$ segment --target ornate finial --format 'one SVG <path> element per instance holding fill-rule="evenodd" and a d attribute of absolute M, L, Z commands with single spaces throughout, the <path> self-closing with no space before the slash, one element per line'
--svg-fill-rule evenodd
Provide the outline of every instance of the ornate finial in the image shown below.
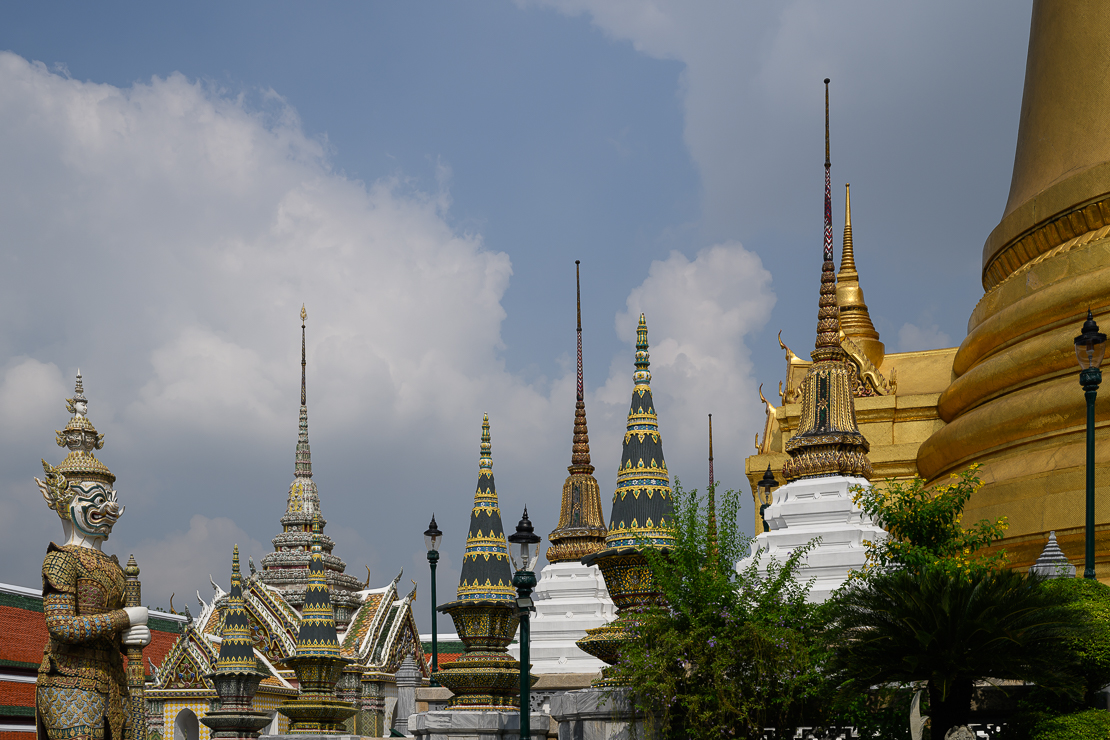
<path fill-rule="evenodd" d="M 845 219 L 841 265 L 836 277 L 836 294 L 839 328 L 861 348 L 870 362 L 878 369 L 885 355 L 885 348 L 869 316 L 854 259 L 853 233 L 851 220 L 850 185 L 845 185 Z"/>
<path fill-rule="evenodd" d="M 571 473 L 582 471 L 588 474 L 593 472 L 590 458 L 589 441 L 585 410 L 584 395 L 582 336 L 580 276 L 579 269 L 580 261 L 576 259 L 577 327 L 577 389 L 571 465 L 568 469 Z"/>
<path fill-rule="evenodd" d="M 311 455 L 308 431 L 308 417 L 306 395 L 306 345 L 305 322 L 307 318 L 307 313 L 303 304 L 300 314 L 302 321 L 302 356 L 301 360 L 302 372 L 301 384 L 299 430 L 295 456 L 295 477 L 302 478 L 312 478 Z"/>
<path fill-rule="evenodd" d="M 483 415 L 482 431 L 480 449 L 480 471 L 492 471 L 492 449 L 490 429 L 488 414 Z"/>
<path fill-rule="evenodd" d="M 850 189 L 850 184 L 846 182 L 845 189 L 845 217 L 841 264 L 838 276 L 847 274 L 856 270 L 854 259 L 853 244 L 853 238 L 851 220 Z"/>
<path fill-rule="evenodd" d="M 828 80 L 826 77 L 826 147 L 825 176 L 823 264 L 821 282 L 817 338 L 815 345 L 815 352 L 824 350 L 822 356 L 833 353 L 839 358 L 845 352 L 840 348 L 839 327 L 839 317 L 836 299 L 836 278 L 834 274 L 831 193 L 831 174 L 829 134 Z"/>
<path fill-rule="evenodd" d="M 232 571 L 233 577 L 239 575 L 240 575 L 240 568 L 239 553 L 237 543 L 233 547 L 233 556 Z"/>
<path fill-rule="evenodd" d="M 637 369 L 634 373 L 634 382 L 638 385 L 646 385 L 650 383 L 651 375 L 648 369 L 650 365 L 648 346 L 648 333 L 645 316 L 642 312 L 638 324 L 637 331 L 636 356 L 635 365 Z"/>
<path fill-rule="evenodd" d="M 710 486 L 714 486 L 713 453 L 712 430 L 712 414 L 708 414 L 709 432 L 709 480 Z"/>
<path fill-rule="evenodd" d="M 825 93 L 825 155 L 826 153 L 825 164 L 826 168 L 831 167 L 830 156 L 830 137 L 829 132 L 830 128 L 829 124 L 830 120 L 829 113 L 829 87 L 830 79 L 825 77 L 824 82 L 826 88 Z"/>
<path fill-rule="evenodd" d="M 301 405 L 306 407 L 306 354 L 305 331 L 305 322 L 307 318 L 307 311 L 302 303 L 301 315 L 302 321 L 302 362 Z"/>
<path fill-rule="evenodd" d="M 124 575 L 130 578 L 134 578 L 138 576 L 140 572 L 140 570 L 133 554 L 130 555 L 126 565 L 123 569 Z"/>

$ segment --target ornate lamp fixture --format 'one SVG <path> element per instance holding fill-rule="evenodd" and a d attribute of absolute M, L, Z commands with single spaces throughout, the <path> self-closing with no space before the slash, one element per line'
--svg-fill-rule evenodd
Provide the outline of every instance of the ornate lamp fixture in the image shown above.
<path fill-rule="evenodd" d="M 438 549 L 442 538 L 442 532 L 438 529 L 435 518 L 433 513 L 428 529 L 424 532 L 424 536 L 431 575 L 432 640 L 432 657 L 431 670 L 433 675 L 431 683 L 434 687 L 439 685 L 434 675 L 438 668 L 438 651 L 436 578 L 436 569 L 439 557 Z"/>
<path fill-rule="evenodd" d="M 763 477 L 757 484 L 760 494 L 761 505 L 759 510 L 764 532 L 770 531 L 769 523 L 765 519 L 765 510 L 773 503 L 772 491 L 778 484 L 775 478 L 770 465 L 768 465 Z"/>
<path fill-rule="evenodd" d="M 1081 334 L 1074 339 L 1076 355 L 1081 370 L 1080 383 L 1084 390 L 1087 404 L 1086 445 L 1086 511 L 1085 562 L 1084 579 L 1095 579 L 1094 555 L 1095 551 L 1094 537 L 1095 507 L 1094 491 L 1095 487 L 1094 442 L 1095 402 L 1097 393 L 1102 377 L 1100 367 L 1105 354 L 1107 336 L 1100 332 L 1089 308 Z"/>
<path fill-rule="evenodd" d="M 542 538 L 535 534 L 525 506 L 523 515 L 514 534 L 508 537 L 511 558 L 516 572 L 513 577 L 513 584 L 517 590 L 518 597 L 516 601 L 520 623 L 520 738 L 531 738 L 530 721 L 530 688 L 531 684 L 529 646 L 530 613 L 534 608 L 531 595 L 537 583 L 534 570 L 539 554 L 538 545 Z"/>

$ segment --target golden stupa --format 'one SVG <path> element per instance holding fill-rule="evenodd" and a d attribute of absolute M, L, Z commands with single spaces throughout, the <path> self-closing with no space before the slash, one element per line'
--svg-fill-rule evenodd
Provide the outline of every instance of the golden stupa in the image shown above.
<path fill-rule="evenodd" d="M 875 480 L 918 476 L 935 482 L 978 462 L 984 486 L 969 502 L 964 521 L 1007 516 L 1010 527 L 1002 543 L 1015 567 L 1026 568 L 1035 561 L 1052 529 L 1072 563 L 1083 561 L 1086 407 L 1073 345 L 1089 307 L 1103 327 L 1110 325 L 1110 79 L 1105 72 L 1110 53 L 1110 14 L 1095 0 L 1034 0 L 1015 163 L 1008 201 L 1001 219 L 983 247 L 982 281 L 985 293 L 970 317 L 967 336 L 958 348 L 887 354 L 869 318 L 857 270 L 847 201 L 844 243 L 837 287 L 843 345 L 858 370 L 855 400 L 859 428 L 870 444 Z M 757 505 L 764 501 L 756 486 L 769 464 L 777 474 L 785 460 L 784 445 L 796 428 L 800 411 L 798 385 L 810 365 L 784 346 L 788 366 L 778 406 L 765 399 L 768 420 L 745 467 Z M 1096 407 L 1096 574 L 1110 582 L 1110 387 L 1104 386 Z"/>

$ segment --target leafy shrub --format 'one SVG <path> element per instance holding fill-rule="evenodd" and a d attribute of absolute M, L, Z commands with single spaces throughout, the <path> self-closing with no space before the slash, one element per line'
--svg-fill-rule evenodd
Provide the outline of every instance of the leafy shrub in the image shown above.
<path fill-rule="evenodd" d="M 1081 712 L 1057 716 L 1042 720 L 1036 726 L 1032 735 L 1032 740 L 1110 740 L 1110 712 L 1099 709 L 1089 709 Z"/>
<path fill-rule="evenodd" d="M 1088 618 L 1090 629 L 1085 633 L 1071 640 L 1069 645 L 1078 658 L 1080 671 L 1086 681 L 1087 699 L 1091 699 L 1093 693 L 1110 683 L 1110 587 L 1097 581 L 1080 578 L 1052 579 L 1044 585 L 1063 602 L 1072 604 Z"/>
<path fill-rule="evenodd" d="M 888 480 L 877 486 L 852 486 L 853 499 L 872 519 L 886 530 L 890 537 L 876 542 L 866 542 L 868 561 L 865 571 L 886 569 L 894 567 L 919 572 L 927 568 L 939 568 L 949 573 L 966 575 L 973 569 L 999 569 L 1007 564 L 1005 550 L 986 556 L 976 555 L 977 551 L 1001 539 L 1008 525 L 1004 516 L 995 521 L 983 520 L 969 527 L 962 526 L 963 509 L 970 498 L 983 484 L 976 474 L 978 466 L 972 466 L 953 477 L 949 484 L 926 487 L 925 481 L 918 477 L 908 480 Z"/>

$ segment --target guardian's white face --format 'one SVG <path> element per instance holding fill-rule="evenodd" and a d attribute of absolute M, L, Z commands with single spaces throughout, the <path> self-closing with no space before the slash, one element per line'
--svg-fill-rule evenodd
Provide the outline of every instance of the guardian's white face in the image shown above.
<path fill-rule="evenodd" d="M 87 484 L 73 484 L 72 488 L 77 490 L 69 506 L 70 520 L 75 530 L 81 533 L 84 537 L 107 539 L 112 528 L 123 512 L 123 508 L 118 505 L 116 492 L 109 487 L 94 483 Z"/>

